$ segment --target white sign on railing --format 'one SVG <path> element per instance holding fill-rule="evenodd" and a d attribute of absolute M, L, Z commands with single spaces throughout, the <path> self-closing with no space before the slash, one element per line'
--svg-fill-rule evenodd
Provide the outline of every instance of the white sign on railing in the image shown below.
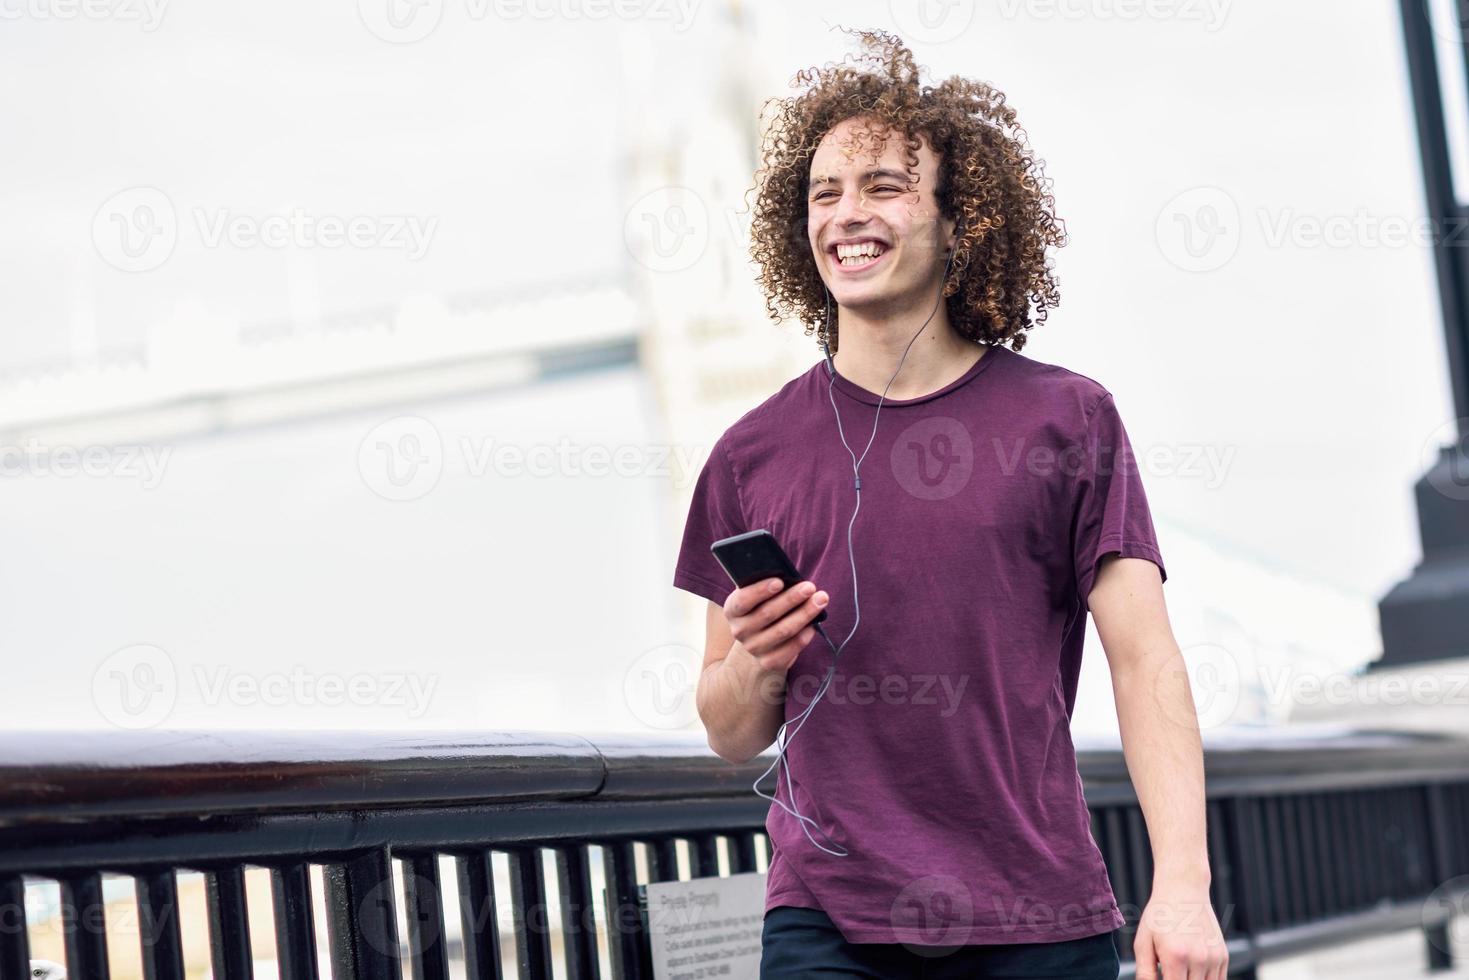
<path fill-rule="evenodd" d="M 743 873 L 730 876 L 655 883 L 644 886 L 654 980 L 757 980 L 759 972 L 766 882 L 766 873 Z"/>

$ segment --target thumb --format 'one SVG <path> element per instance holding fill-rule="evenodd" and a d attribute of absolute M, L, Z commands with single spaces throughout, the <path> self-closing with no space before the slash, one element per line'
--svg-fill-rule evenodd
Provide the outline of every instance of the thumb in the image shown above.
<path fill-rule="evenodd" d="M 1135 976 L 1137 980 L 1157 980 L 1158 976 L 1156 956 L 1151 932 L 1145 927 L 1140 927 L 1135 937 L 1134 944 L 1134 957 L 1136 968 Z"/>

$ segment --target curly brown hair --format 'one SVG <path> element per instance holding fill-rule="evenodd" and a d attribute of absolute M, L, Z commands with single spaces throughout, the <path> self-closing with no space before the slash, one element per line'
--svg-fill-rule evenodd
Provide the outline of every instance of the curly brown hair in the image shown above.
<path fill-rule="evenodd" d="M 935 86 L 921 86 L 913 55 L 897 36 L 878 30 L 857 32 L 864 53 L 823 69 L 804 69 L 793 76 L 792 87 L 805 87 L 797 96 L 766 101 L 776 107 L 763 139 L 751 244 L 768 313 L 776 321 L 793 314 L 806 325 L 806 334 L 825 334 L 826 290 L 805 232 L 808 213 L 808 180 L 812 159 L 825 134 L 842 121 L 856 117 L 877 121 L 876 129 L 904 135 L 909 169 L 916 167 L 920 133 L 938 157 L 939 174 L 934 196 L 943 214 L 958 221 L 957 242 L 943 293 L 950 322 L 960 336 L 985 344 L 1008 343 L 1019 352 L 1031 327 L 1045 322 L 1049 308 L 1059 304 L 1059 290 L 1045 248 L 1066 244 L 1064 222 L 1053 215 L 1054 203 L 1040 160 L 1035 159 L 1005 95 L 987 83 L 953 76 Z M 828 342 L 833 353 L 838 349 L 837 324 L 833 316 Z"/>

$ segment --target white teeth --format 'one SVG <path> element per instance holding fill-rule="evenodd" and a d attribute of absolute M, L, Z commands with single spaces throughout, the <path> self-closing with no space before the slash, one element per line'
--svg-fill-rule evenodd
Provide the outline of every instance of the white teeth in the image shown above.
<path fill-rule="evenodd" d="M 843 265 L 853 265 L 864 264 L 871 259 L 881 255 L 885 252 L 885 246 L 873 241 L 869 241 L 853 245 L 841 244 L 835 246 L 839 263 Z"/>

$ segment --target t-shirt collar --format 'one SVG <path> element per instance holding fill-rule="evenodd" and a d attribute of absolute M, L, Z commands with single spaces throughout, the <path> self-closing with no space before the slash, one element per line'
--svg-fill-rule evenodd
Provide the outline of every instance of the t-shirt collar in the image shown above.
<path fill-rule="evenodd" d="M 948 384 L 927 394 L 908 399 L 882 398 L 880 392 L 872 392 L 858 385 L 837 372 L 833 375 L 828 374 L 824 357 L 812 368 L 821 379 L 831 382 L 835 390 L 859 401 L 876 406 L 880 404 L 885 407 L 915 405 L 941 397 L 965 385 L 1001 356 L 1012 352 L 1000 345 L 988 345 L 987 351 L 962 375 Z"/>

